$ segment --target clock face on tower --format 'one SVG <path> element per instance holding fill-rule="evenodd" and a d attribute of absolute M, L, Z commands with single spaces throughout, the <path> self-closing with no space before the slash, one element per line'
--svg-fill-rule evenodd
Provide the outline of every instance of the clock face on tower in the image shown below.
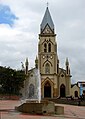
<path fill-rule="evenodd" d="M 43 55 L 42 58 L 45 59 L 45 58 L 48 59 L 52 59 L 53 57 L 54 56 L 50 55 L 46 54 L 48 55 Z"/>
<path fill-rule="evenodd" d="M 44 59 L 45 57 L 43 54 L 42 58 Z"/>

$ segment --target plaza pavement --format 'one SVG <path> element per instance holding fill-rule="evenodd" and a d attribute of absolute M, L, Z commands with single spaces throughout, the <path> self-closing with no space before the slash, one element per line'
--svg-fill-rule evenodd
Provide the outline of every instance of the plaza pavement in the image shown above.
<path fill-rule="evenodd" d="M 49 116 L 35 115 L 24 114 L 16 111 L 14 110 L 15 106 L 17 106 L 21 104 L 21 102 L 20 101 L 6 100 L 0 100 L 0 119 L 85 119 L 85 107 L 83 106 L 75 106 L 69 105 L 57 104 L 55 105 L 60 105 L 64 106 L 64 115 L 55 115 Z"/>

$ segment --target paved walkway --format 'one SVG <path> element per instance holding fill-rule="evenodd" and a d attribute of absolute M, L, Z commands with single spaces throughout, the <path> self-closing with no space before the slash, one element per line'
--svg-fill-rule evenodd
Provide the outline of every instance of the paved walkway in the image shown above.
<path fill-rule="evenodd" d="M 4 100 L 0 100 L 0 119 L 85 119 L 85 107 L 81 106 L 77 106 L 67 105 L 57 104 L 55 105 L 60 105 L 64 106 L 64 115 L 58 115 L 48 116 L 34 115 L 30 115 L 21 113 L 14 110 L 14 107 L 22 103 L 19 101 L 14 101 Z"/>

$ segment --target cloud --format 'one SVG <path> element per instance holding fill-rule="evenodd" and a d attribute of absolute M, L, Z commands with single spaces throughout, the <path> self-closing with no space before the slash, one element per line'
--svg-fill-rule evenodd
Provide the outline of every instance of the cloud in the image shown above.
<path fill-rule="evenodd" d="M 13 28 L 9 27 L 9 25 L 0 25 L 0 33 L 1 31 L 0 38 L 0 54 L 1 64 L 3 65 L 10 66 L 16 68 L 20 68 L 20 62 L 25 60 L 25 58 L 30 56 L 31 59 L 33 59 L 32 57 L 36 56 L 35 55 L 34 51 L 32 54 L 32 50 L 36 51 L 37 53 L 37 50 L 35 46 L 35 42 L 37 46 L 37 44 L 35 41 L 33 44 L 33 39 L 35 39 L 34 35 L 35 34 L 31 33 L 30 34 L 24 31 L 21 31 L 16 28 L 12 29 Z M 32 47 L 33 45 L 33 49 Z M 31 39 L 28 39 L 29 38 Z"/>
<path fill-rule="evenodd" d="M 7 16 L 10 16 L 10 21 L 11 19 L 13 23 L 13 27 L 10 27 L 8 23 L 7 25 L 4 21 L 0 26 L 0 64 L 6 66 L 4 65 L 9 66 L 15 68 L 21 68 L 21 62 L 24 62 L 26 57 L 30 58 L 29 59 L 29 68 L 34 67 L 34 61 L 37 54 L 38 40 L 38 35 L 40 31 L 40 25 L 45 12 L 46 7 L 46 3 L 42 1 L 38 0 L 34 1 L 35 0 L 28 1 L 30 0 L 13 0 L 15 1 L 9 0 L 1 0 L 1 4 L 4 6 L 8 6 L 7 7 L 5 11 L 5 7 L 3 7 L 5 12 L 4 13 L 8 10 Z M 85 25 L 85 0 L 79 0 L 81 1 L 75 0 L 60 0 L 54 1 L 56 0 L 50 0 L 49 3 L 49 10 L 53 19 L 55 27 L 55 33 L 57 34 L 57 38 L 56 38 L 58 46 L 58 54 L 60 62 L 60 68 L 64 67 L 65 69 L 65 60 L 67 56 L 69 59 L 71 69 L 72 77 L 72 82 L 80 81 L 85 79 L 84 70 L 85 72 L 85 52 Z M 16 16 L 12 19 L 10 14 Z M 18 20 L 16 19 L 18 16 Z"/>

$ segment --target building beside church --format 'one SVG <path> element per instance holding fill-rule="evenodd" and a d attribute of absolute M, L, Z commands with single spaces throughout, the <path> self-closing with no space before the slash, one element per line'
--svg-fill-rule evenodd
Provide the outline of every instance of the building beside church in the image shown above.
<path fill-rule="evenodd" d="M 24 96 L 29 97 L 29 93 L 27 92 L 34 92 L 35 86 L 35 70 L 38 69 L 39 69 L 41 78 L 41 97 L 44 98 L 52 98 L 63 97 L 74 96 L 75 98 L 75 91 L 77 91 L 77 96 L 81 95 L 80 94 L 79 92 L 79 88 L 77 85 L 74 89 L 71 85 L 71 80 L 70 67 L 69 62 L 67 57 L 66 59 L 65 66 L 66 68 L 64 69 L 59 67 L 59 61 L 57 49 L 57 40 L 53 21 L 51 15 L 49 11 L 49 8 L 47 7 L 42 21 L 40 27 L 39 39 L 38 46 L 38 57 L 36 57 L 35 64 L 35 68 L 28 70 L 28 62 L 26 59 L 26 69 L 27 79 L 25 80 L 24 91 Z M 31 85 L 32 87 L 29 86 Z"/>

